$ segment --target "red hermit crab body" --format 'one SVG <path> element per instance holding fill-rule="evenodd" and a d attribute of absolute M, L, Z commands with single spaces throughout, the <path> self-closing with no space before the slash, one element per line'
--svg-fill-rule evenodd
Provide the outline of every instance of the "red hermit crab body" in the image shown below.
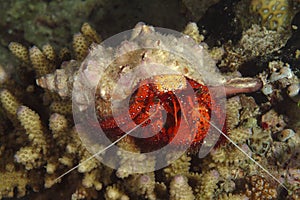
<path fill-rule="evenodd" d="M 111 137 L 114 137 L 122 135 L 127 131 L 132 130 L 136 126 L 141 124 L 142 128 L 140 139 L 136 139 L 137 144 L 141 145 L 144 151 L 156 149 L 168 144 L 172 140 L 173 140 L 181 125 L 181 131 L 185 132 L 184 137 L 180 137 L 173 141 L 176 146 L 179 146 L 183 143 L 189 143 L 192 147 L 196 147 L 203 139 L 208 131 L 211 111 L 211 103 L 212 99 L 207 87 L 192 80 L 181 76 L 179 79 L 181 79 L 192 87 L 193 95 L 192 95 L 185 89 L 180 89 L 172 91 L 163 90 L 162 79 L 175 79 L 180 77 L 176 75 L 164 77 L 160 76 L 153 77 L 153 82 L 149 84 L 149 80 L 142 80 L 138 88 L 130 98 L 129 101 L 129 107 L 119 112 L 118 116 L 115 118 L 111 116 L 102 118 L 99 118 L 100 125 L 104 132 Z M 134 123 L 130 123 L 131 119 Z M 191 134 L 191 132 L 196 134 Z"/>

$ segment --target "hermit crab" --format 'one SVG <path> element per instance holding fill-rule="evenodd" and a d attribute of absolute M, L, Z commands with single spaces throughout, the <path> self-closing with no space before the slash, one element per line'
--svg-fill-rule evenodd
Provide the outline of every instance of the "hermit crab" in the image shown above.
<path fill-rule="evenodd" d="M 159 167 L 165 166 L 170 162 L 163 159 L 169 152 L 178 151 L 183 153 L 188 149 L 194 151 L 199 151 L 202 157 L 206 155 L 218 140 L 221 130 L 225 131 L 224 125 L 225 117 L 225 104 L 226 96 L 244 92 L 253 92 L 261 88 L 262 84 L 257 78 L 241 78 L 225 77 L 218 71 L 215 60 L 210 55 L 205 44 L 198 44 L 190 37 L 168 29 L 156 28 L 139 23 L 133 30 L 119 34 L 105 41 L 100 45 L 94 45 L 91 49 L 89 54 L 83 62 L 74 79 L 73 92 L 73 111 L 75 122 L 82 140 L 92 154 L 97 155 L 103 147 L 110 146 L 108 155 L 118 155 L 119 148 L 109 145 L 114 141 L 125 136 L 132 137 L 142 153 L 146 156 L 159 160 L 163 160 Z M 177 159 L 181 153 L 171 159 Z M 135 152 L 131 152 L 133 157 Z"/>
<path fill-rule="evenodd" d="M 133 158 L 138 158 L 142 154 L 144 160 L 156 160 L 155 168 L 160 169 L 179 157 L 187 150 L 198 152 L 200 157 L 204 157 L 217 142 L 222 131 L 227 131 L 224 127 L 225 117 L 225 104 L 226 96 L 241 93 L 258 91 L 262 85 L 259 79 L 252 78 L 230 77 L 223 76 L 216 66 L 216 61 L 212 59 L 205 43 L 196 43 L 192 37 L 167 29 L 152 27 L 139 22 L 133 30 L 123 32 L 106 40 L 99 45 L 92 45 L 89 54 L 82 63 L 80 68 L 74 72 L 72 78 L 60 79 L 69 83 L 57 88 L 59 94 L 68 94 L 68 85 L 72 82 L 72 91 L 73 113 L 75 124 L 83 143 L 90 152 L 102 162 L 111 167 L 116 169 L 119 162 L 118 155 L 125 154 Z M 132 152 L 118 148 L 114 143 L 125 137 L 132 137 L 141 152 Z M 137 167 L 133 172 L 147 172 L 151 170 L 144 167 Z M 42 87 L 46 85 L 46 78 L 40 78 L 37 83 Z M 117 159 L 112 161 L 112 157 Z M 133 164 L 136 159 L 132 159 Z"/>
<path fill-rule="evenodd" d="M 92 45 L 88 55 L 78 68 L 75 61 L 70 61 L 59 69 L 53 74 L 49 74 L 36 80 L 38 85 L 56 92 L 63 98 L 72 96 L 73 114 L 76 131 L 80 136 L 82 143 L 92 155 L 54 180 L 56 182 L 75 169 L 96 158 L 103 164 L 115 169 L 117 177 L 125 177 L 131 174 L 152 172 L 163 168 L 169 165 L 187 151 L 198 153 L 198 157 L 202 158 L 207 155 L 219 140 L 221 134 L 254 163 L 286 189 L 282 183 L 266 169 L 250 156 L 227 135 L 225 122 L 226 114 L 226 97 L 241 93 L 254 92 L 262 88 L 262 83 L 259 79 L 239 76 L 225 76 L 217 69 L 216 62 L 210 55 L 208 48 L 205 43 L 196 43 L 192 36 L 188 36 L 168 29 L 156 28 L 140 23 L 133 29 L 114 36 L 99 44 Z"/>

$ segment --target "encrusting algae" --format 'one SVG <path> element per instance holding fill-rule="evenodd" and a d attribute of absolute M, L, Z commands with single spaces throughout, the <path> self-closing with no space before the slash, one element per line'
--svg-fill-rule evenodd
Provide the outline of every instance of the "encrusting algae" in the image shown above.
<path fill-rule="evenodd" d="M 228 135 L 242 150 L 260 163 L 287 187 L 287 192 L 275 181 L 232 144 L 224 139 L 202 160 L 193 152 L 187 151 L 176 160 L 160 170 L 155 171 L 156 160 L 145 160 L 144 154 L 139 154 L 134 165 L 130 161 L 134 159 L 121 151 L 117 155 L 122 159 L 115 171 L 94 158 L 83 162 L 92 156 L 82 143 L 73 122 L 71 97 L 75 75 L 82 62 L 88 54 L 92 44 L 100 44 L 101 38 L 89 24 L 84 23 L 80 32 L 73 36 L 73 59 L 69 59 L 71 51 L 64 48 L 58 54 L 49 43 L 40 50 L 37 46 L 29 48 L 13 41 L 9 46 L 10 51 L 19 59 L 21 64 L 14 73 L 18 75 L 21 82 L 17 82 L 5 67 L 0 67 L 1 82 L 0 101 L 0 142 L 0 180 L 0 199 L 8 197 L 22 197 L 37 192 L 41 193 L 48 188 L 58 194 L 64 193 L 64 189 L 59 189 L 56 185 L 71 185 L 73 189 L 66 198 L 74 200 L 79 199 L 107 199 L 111 200 L 144 199 L 170 199 L 175 200 L 188 199 L 276 199 L 284 195 L 293 200 L 299 195 L 299 137 L 300 131 L 299 124 L 291 126 L 287 116 L 273 109 L 278 103 L 285 101 L 286 91 L 295 84 L 299 84 L 299 80 L 288 64 L 284 64 L 277 60 L 272 61 L 258 76 L 262 81 L 263 87 L 262 92 L 268 101 L 258 104 L 255 98 L 242 94 L 229 97 L 226 104 L 226 130 Z M 278 44 L 272 44 L 273 39 L 262 33 L 265 29 L 254 24 L 249 30 L 244 31 L 241 41 L 237 46 L 230 44 L 225 48 L 215 48 L 211 52 L 219 62 L 221 68 L 226 69 L 225 80 L 241 76 L 237 70 L 240 65 L 247 61 L 246 55 L 256 56 L 262 48 L 272 51 L 270 45 L 279 50 Z M 120 148 L 138 153 L 143 151 L 131 137 L 127 136 L 117 144 Z M 204 39 L 195 23 L 190 23 L 183 32 L 199 43 Z M 251 47 L 248 42 L 253 40 L 260 41 L 266 40 L 263 48 Z M 81 162 L 79 167 L 56 183 L 56 178 Z M 141 173 L 134 173 L 134 169 L 145 166 L 153 172 Z M 258 9 L 256 1 L 252 1 L 253 10 Z M 29 73 L 32 77 L 22 77 Z M 280 19 L 278 26 L 285 21 Z M 270 23 L 271 29 L 276 28 Z M 96 157 L 101 160 L 101 156 Z"/>

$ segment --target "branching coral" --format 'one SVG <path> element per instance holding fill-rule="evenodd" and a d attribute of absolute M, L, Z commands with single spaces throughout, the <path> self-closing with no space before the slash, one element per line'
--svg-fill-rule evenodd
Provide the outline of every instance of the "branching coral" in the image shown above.
<path fill-rule="evenodd" d="M 132 175 L 127 179 L 128 183 L 129 184 L 125 186 L 128 191 L 136 198 L 137 198 L 140 196 L 144 196 L 146 199 L 153 200 L 157 199 L 154 189 L 155 189 L 155 176 L 154 172 L 150 172 L 152 173 L 142 174 L 136 174 Z"/>
<path fill-rule="evenodd" d="M 2 106 L 6 111 L 10 117 L 16 117 L 17 111 L 17 110 L 20 105 L 19 101 L 7 90 L 6 89 L 2 89 L 0 93 L 0 98 L 2 105 Z"/>
<path fill-rule="evenodd" d="M 22 61 L 27 64 L 29 64 L 30 60 L 29 59 L 29 52 L 27 48 L 21 44 L 16 42 L 11 42 L 8 47 L 9 47 L 10 51 L 18 58 Z"/>
<path fill-rule="evenodd" d="M 1 199 L 5 197 L 14 197 L 14 189 L 17 188 L 18 190 L 18 195 L 16 196 L 20 197 L 24 196 L 26 193 L 26 187 L 28 184 L 28 179 L 26 174 L 22 171 L 17 171 L 13 170 L 11 171 L 1 172 L 0 174 L 0 178 L 2 183 L 0 186 L 0 197 Z"/>
<path fill-rule="evenodd" d="M 271 183 L 267 182 L 265 178 L 260 176 L 252 176 L 245 179 L 247 180 L 246 187 L 246 194 L 251 200 L 260 199 L 274 199 L 277 197 L 277 193 L 276 186 Z"/>
<path fill-rule="evenodd" d="M 48 60 L 46 56 L 39 48 L 34 46 L 35 47 L 30 48 L 29 50 L 29 54 L 32 65 L 36 73 L 36 76 L 39 77 L 47 74 L 52 72 L 55 68 L 54 68 L 55 66 Z"/>
<path fill-rule="evenodd" d="M 171 163 L 170 164 L 169 166 L 164 169 L 164 172 L 167 180 L 169 180 L 173 178 L 174 176 L 178 174 L 187 175 L 189 171 L 190 166 L 190 162 L 191 158 L 186 154 L 183 154 L 180 158 Z"/>
<path fill-rule="evenodd" d="M 211 199 L 215 198 L 215 191 L 217 188 L 218 187 L 217 184 L 219 181 L 219 174 L 217 170 L 210 170 L 212 171 L 207 171 L 204 175 L 203 173 L 202 181 L 200 189 L 197 193 L 196 199 Z"/>
<path fill-rule="evenodd" d="M 188 180 L 185 176 L 181 175 L 176 175 L 172 180 L 170 184 L 170 200 L 180 200 L 182 199 L 191 200 L 195 199 L 192 189 L 188 184 Z"/>
<path fill-rule="evenodd" d="M 125 194 L 124 193 L 120 188 L 120 186 L 114 185 L 113 186 L 109 186 L 106 188 L 105 197 L 108 200 L 129 200 L 129 197 Z"/>

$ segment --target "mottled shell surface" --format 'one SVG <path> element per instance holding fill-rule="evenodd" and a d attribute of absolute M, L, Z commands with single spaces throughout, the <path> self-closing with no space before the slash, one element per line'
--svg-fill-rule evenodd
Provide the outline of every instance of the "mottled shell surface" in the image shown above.
<path fill-rule="evenodd" d="M 185 88 L 185 83 L 181 83 L 183 79 L 180 76 L 189 78 L 202 84 L 211 86 L 220 85 L 226 81 L 221 75 L 216 67 L 215 62 L 210 56 L 206 48 L 205 44 L 196 44 L 193 39 L 185 35 L 175 35 L 165 30 L 161 33 L 152 27 L 140 23 L 129 33 L 125 33 L 130 36 L 123 40 L 120 40 L 119 44 L 115 46 L 110 44 L 119 42 L 111 41 L 93 46 L 89 54 L 82 64 L 78 77 L 81 83 L 80 88 L 97 89 L 96 93 L 100 94 L 100 98 L 107 102 L 112 100 L 121 101 L 128 97 L 141 80 L 155 76 L 169 75 L 154 81 L 158 82 L 162 87 L 168 90 Z M 83 96 L 79 93 L 75 97 L 80 104 L 89 104 L 90 99 L 87 95 Z M 174 83 L 168 85 L 171 81 Z M 174 74 L 173 78 L 170 74 Z"/>

